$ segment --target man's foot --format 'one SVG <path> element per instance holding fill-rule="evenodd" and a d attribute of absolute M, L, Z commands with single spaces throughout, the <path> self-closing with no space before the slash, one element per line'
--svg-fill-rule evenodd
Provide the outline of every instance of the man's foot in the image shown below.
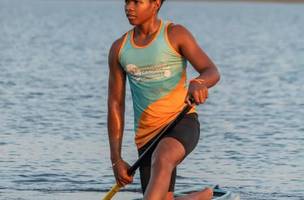
<path fill-rule="evenodd" d="M 197 192 L 192 193 L 185 196 L 176 198 L 175 200 L 211 200 L 213 196 L 213 190 L 210 188 L 205 188 L 204 190 Z"/>

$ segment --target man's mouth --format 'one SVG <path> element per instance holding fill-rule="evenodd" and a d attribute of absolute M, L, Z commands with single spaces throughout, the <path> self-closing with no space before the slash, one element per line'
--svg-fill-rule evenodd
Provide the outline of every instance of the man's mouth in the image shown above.
<path fill-rule="evenodd" d="M 135 15 L 127 14 L 127 18 L 130 19 L 135 19 L 137 17 Z"/>

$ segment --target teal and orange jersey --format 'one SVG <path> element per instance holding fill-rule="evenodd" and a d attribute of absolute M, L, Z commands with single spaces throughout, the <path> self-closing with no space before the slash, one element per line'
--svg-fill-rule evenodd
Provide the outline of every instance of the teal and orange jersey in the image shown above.
<path fill-rule="evenodd" d="M 137 46 L 133 40 L 134 32 L 134 28 L 125 34 L 122 45 L 119 52 L 119 61 L 127 75 L 129 82 L 132 95 L 134 112 L 135 142 L 138 148 L 142 147 L 151 139 L 159 133 L 161 129 L 176 117 L 185 105 L 184 101 L 187 94 L 186 71 L 187 62 L 185 58 L 180 55 L 171 45 L 168 39 L 167 29 L 170 22 L 161 22 L 160 26 L 153 40 L 148 44 L 144 46 Z M 189 112 L 195 112 L 194 108 Z"/>

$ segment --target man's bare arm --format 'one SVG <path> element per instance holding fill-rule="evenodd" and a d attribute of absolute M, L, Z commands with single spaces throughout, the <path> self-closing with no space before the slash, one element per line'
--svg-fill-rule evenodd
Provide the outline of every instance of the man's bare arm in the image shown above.
<path fill-rule="evenodd" d="M 123 133 L 124 125 L 125 98 L 125 86 L 126 76 L 118 61 L 118 55 L 119 49 L 121 45 L 121 40 L 116 40 L 113 44 L 109 53 L 108 63 L 109 65 L 109 71 L 108 94 L 108 130 L 109 140 L 111 152 L 111 157 L 112 163 L 114 163 L 121 159 L 121 149 Z"/>
<path fill-rule="evenodd" d="M 184 27 L 180 25 L 171 25 L 168 33 L 172 43 L 173 47 L 175 47 L 177 51 L 185 57 L 200 74 L 198 78 L 204 80 L 207 87 L 211 87 L 219 81 L 220 77 L 219 73 L 215 65 L 202 49 L 197 43 L 195 39 L 189 31 Z"/>
<path fill-rule="evenodd" d="M 124 161 L 121 156 L 121 152 L 122 142 L 124 127 L 124 119 L 125 105 L 126 75 L 119 62 L 118 57 L 120 47 L 122 43 L 122 38 L 113 43 L 110 51 L 108 60 L 109 62 L 109 72 L 108 105 L 108 131 L 110 147 L 111 154 L 111 158 L 113 170 L 117 183 L 121 186 L 131 183 L 133 181 L 133 177 L 128 175 L 129 164 Z"/>
<path fill-rule="evenodd" d="M 180 25 L 171 25 L 168 30 L 169 41 L 170 41 L 174 49 L 187 59 L 192 65 L 200 75 L 189 84 L 188 93 L 185 100 L 188 104 L 191 104 L 190 97 L 193 97 L 196 104 L 200 104 L 205 102 L 208 97 L 208 88 L 212 87 L 219 81 L 220 77 L 219 73 L 216 67 L 209 57 L 205 53 L 202 49 L 197 43 L 195 39 L 192 35 L 187 29 Z"/>

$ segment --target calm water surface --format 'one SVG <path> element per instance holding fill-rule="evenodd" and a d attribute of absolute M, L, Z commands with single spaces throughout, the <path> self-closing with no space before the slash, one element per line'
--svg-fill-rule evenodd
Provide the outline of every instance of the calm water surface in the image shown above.
<path fill-rule="evenodd" d="M 107 73 L 107 53 L 112 42 L 130 28 L 123 14 L 123 2 L 75 1 L 15 1 L 1 0 L 0 5 L 0 179 L 0 200 L 48 200 L 61 199 L 68 200 L 99 199 L 114 183 L 109 157 L 106 123 Z M 201 141 L 196 149 L 180 166 L 176 190 L 196 190 L 208 185 L 220 184 L 226 189 L 240 193 L 242 199 L 249 200 L 297 200 L 304 199 L 304 63 L 304 5 L 297 4 L 211 3 L 187 3 L 167 2 L 161 11 L 162 18 L 183 24 L 192 31 L 200 44 L 219 67 L 222 77 L 221 82 L 212 90 L 207 103 L 199 107 L 201 127 Z M 131 163 L 135 161 L 137 155 L 133 140 L 133 114 L 130 94 L 128 94 L 125 133 L 123 144 L 123 157 Z M 134 183 L 118 194 L 115 199 L 133 199 L 141 197 L 138 173 Z M 190 65 L 188 78 L 196 76 Z"/>

